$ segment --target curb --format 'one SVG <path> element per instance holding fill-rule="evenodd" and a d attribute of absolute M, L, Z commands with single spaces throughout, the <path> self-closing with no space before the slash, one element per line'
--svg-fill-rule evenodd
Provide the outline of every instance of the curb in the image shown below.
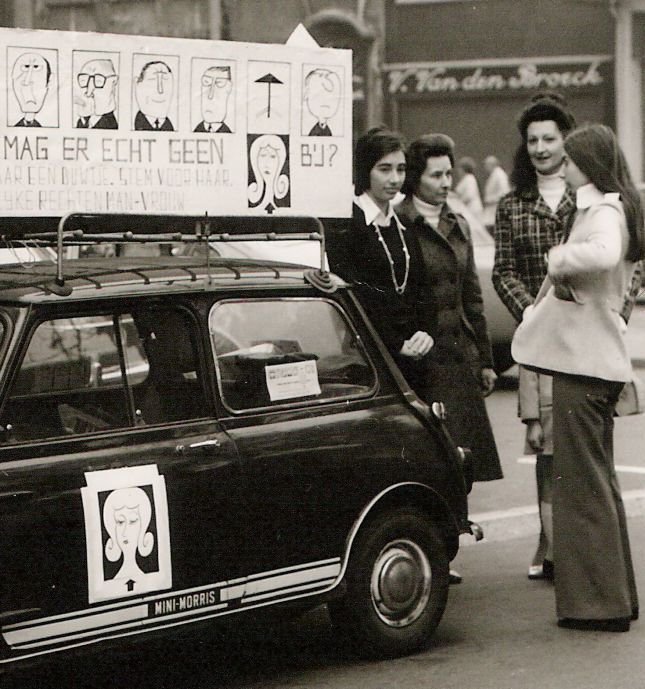
<path fill-rule="evenodd" d="M 477 542 L 471 535 L 461 535 L 460 540 L 460 547 L 474 545 L 480 543 L 504 541 L 533 535 L 537 536 L 539 532 L 539 521 L 537 504 L 503 510 L 469 514 L 469 518 L 482 527 L 484 534 L 484 540 Z M 627 517 L 636 517 L 645 515 L 645 489 L 624 491 L 622 495 Z"/>

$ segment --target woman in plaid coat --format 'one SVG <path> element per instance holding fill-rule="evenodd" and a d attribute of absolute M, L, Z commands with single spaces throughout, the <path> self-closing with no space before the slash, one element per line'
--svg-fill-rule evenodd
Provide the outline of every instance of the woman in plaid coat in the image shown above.
<path fill-rule="evenodd" d="M 522 112 L 517 123 L 521 140 L 515 155 L 514 167 L 511 176 L 513 190 L 498 203 L 494 233 L 496 250 L 492 280 L 497 293 L 516 320 L 521 321 L 524 309 L 533 303 L 547 272 L 545 254 L 564 239 L 575 210 L 575 200 L 572 191 L 566 186 L 562 169 L 564 156 L 564 137 L 575 127 L 575 121 L 564 100 L 557 94 L 547 92 L 537 94 Z M 554 564 L 546 557 L 551 550 L 544 521 L 549 517 L 542 514 L 542 506 L 546 497 L 552 494 L 552 477 L 551 464 L 544 455 L 538 453 L 536 465 L 536 479 L 541 528 L 538 545 L 527 575 L 532 579 L 550 577 Z"/>

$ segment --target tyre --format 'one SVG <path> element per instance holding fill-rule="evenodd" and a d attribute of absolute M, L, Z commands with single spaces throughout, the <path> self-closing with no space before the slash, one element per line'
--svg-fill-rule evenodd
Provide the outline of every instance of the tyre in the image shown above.
<path fill-rule="evenodd" d="M 444 543 L 437 530 L 429 521 L 428 515 L 417 509 L 403 508 L 382 515 L 360 532 L 351 554 L 346 575 L 347 592 L 343 598 L 329 603 L 329 610 L 332 623 L 359 655 L 370 657 L 390 657 L 408 654 L 425 645 L 438 625 L 446 606 L 449 584 L 449 564 Z"/>

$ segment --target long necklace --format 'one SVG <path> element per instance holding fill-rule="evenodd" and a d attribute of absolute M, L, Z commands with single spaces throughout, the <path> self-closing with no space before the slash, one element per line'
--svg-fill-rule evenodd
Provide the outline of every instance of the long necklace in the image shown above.
<path fill-rule="evenodd" d="M 405 270 L 403 282 L 400 285 L 397 280 L 393 258 L 379 227 L 375 222 L 371 227 L 373 227 L 376 233 L 377 237 L 383 248 L 389 263 L 394 287 L 397 294 L 403 294 L 406 288 L 409 275 L 410 257 L 403 232 L 397 222 L 397 227 L 402 247 L 403 253 L 405 257 Z"/>

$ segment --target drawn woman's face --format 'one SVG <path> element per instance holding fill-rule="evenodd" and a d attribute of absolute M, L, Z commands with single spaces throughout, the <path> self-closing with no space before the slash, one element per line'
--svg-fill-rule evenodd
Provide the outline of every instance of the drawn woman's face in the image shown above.
<path fill-rule="evenodd" d="M 124 553 L 129 553 L 136 550 L 141 528 L 141 521 L 138 506 L 133 508 L 127 507 L 123 507 L 115 510 L 114 516 L 116 527 L 116 540 Z"/>
<path fill-rule="evenodd" d="M 276 177 L 278 173 L 279 159 L 278 150 L 268 144 L 259 148 L 258 155 L 258 166 L 262 177 L 266 180 L 270 180 Z"/>

